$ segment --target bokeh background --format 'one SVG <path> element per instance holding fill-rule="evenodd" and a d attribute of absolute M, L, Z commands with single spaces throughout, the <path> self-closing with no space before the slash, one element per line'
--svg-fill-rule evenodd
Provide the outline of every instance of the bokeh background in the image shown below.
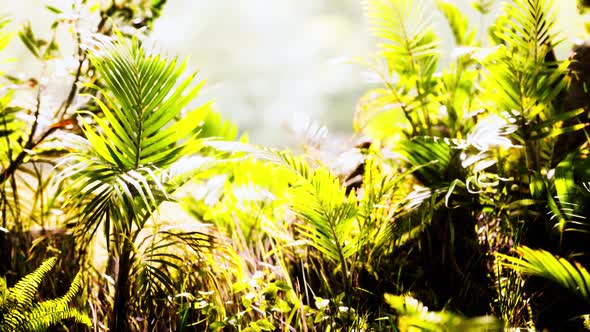
<path fill-rule="evenodd" d="M 238 125 L 241 131 L 247 131 L 253 142 L 279 146 L 289 145 L 294 140 L 288 129 L 296 113 L 325 124 L 334 135 L 347 135 L 352 132 L 351 122 L 357 100 L 370 83 L 363 67 L 350 62 L 351 57 L 368 55 L 374 48 L 375 41 L 370 35 L 363 13 L 362 0 L 169 0 L 161 17 L 156 23 L 152 37 L 169 55 L 189 56 L 191 66 L 201 71 L 201 77 L 207 80 L 206 90 L 199 98 L 203 101 L 214 99 L 218 111 Z M 59 5 L 61 1 L 25 0 L 1 0 L 0 13 L 11 16 L 16 26 L 30 19 L 35 32 L 47 35 L 52 16 L 43 6 L 48 3 Z M 565 58 L 575 39 L 584 37 L 582 19 L 576 14 L 575 0 L 556 0 L 555 5 L 558 10 L 559 28 L 568 39 L 560 46 L 558 56 Z M 9 66 L 9 71 L 33 74 L 41 69 L 20 43 L 15 40 L 7 53 L 18 60 Z M 444 64 L 452 50 L 450 31 L 430 0 L 424 0 L 436 29 L 442 33 L 441 51 Z M 493 17 L 483 18 L 472 9 L 469 0 L 456 0 L 456 4 L 468 14 L 471 24 L 478 29 L 489 24 Z M 61 50 L 68 55 L 68 41 Z M 59 93 L 59 82 L 55 92 Z M 68 35 L 64 32 L 64 42 Z"/>

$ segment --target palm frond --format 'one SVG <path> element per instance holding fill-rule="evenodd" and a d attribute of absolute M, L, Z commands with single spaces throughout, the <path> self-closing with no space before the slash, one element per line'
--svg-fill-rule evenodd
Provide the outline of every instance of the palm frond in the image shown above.
<path fill-rule="evenodd" d="M 10 105 L 13 93 L 8 93 L 0 96 L 0 165 L 2 169 L 6 169 L 11 161 L 21 152 L 22 148 L 21 144 L 18 142 L 25 139 L 25 131 L 26 122 L 22 120 L 19 116 L 22 109 L 18 107 L 11 107 Z"/>
<path fill-rule="evenodd" d="M 496 254 L 504 266 L 525 274 L 539 276 L 553 281 L 567 289 L 571 292 L 586 300 L 590 300 L 590 273 L 583 266 L 576 262 L 572 262 L 554 255 L 542 249 L 532 249 L 525 246 L 519 246 L 513 250 L 520 256 L 516 257 L 500 254 Z"/>
<path fill-rule="evenodd" d="M 198 125 L 205 117 L 209 108 L 207 104 L 183 115 L 182 119 L 173 121 L 196 96 L 204 83 L 189 87 L 197 74 L 181 79 L 186 66 L 186 61 L 180 64 L 174 59 L 169 60 L 141 47 L 136 39 L 129 44 L 122 36 L 114 40 L 97 36 L 97 46 L 101 51 L 90 52 L 90 58 L 107 85 L 103 93 L 108 104 L 96 99 L 104 115 L 104 119 L 93 115 L 102 132 L 92 129 L 86 123 L 85 132 L 91 144 L 95 149 L 99 158 L 124 170 L 135 169 L 146 166 L 164 167 L 172 163 L 175 159 L 194 148 L 192 139 L 185 143 L 179 142 L 197 134 Z"/>
<path fill-rule="evenodd" d="M 168 295 L 177 293 L 177 289 L 181 288 L 179 277 L 181 270 L 200 265 L 199 261 L 205 253 L 213 248 L 215 241 L 213 236 L 201 231 L 182 231 L 162 229 L 141 239 L 137 247 L 137 256 L 131 274 L 134 280 L 135 290 L 142 304 L 140 308 L 145 308 L 148 314 L 156 311 L 157 307 L 155 303 L 160 300 L 165 300 Z"/>
<path fill-rule="evenodd" d="M 513 52 L 524 56 L 531 61 L 535 63 L 544 63 L 545 55 L 560 43 L 558 34 L 553 31 L 556 25 L 556 14 L 553 8 L 553 0 L 517 0 L 512 2 L 506 2 L 503 12 L 505 16 L 511 18 L 506 20 L 500 19 L 499 21 L 500 25 L 496 27 L 495 35 L 508 45 Z"/>
<path fill-rule="evenodd" d="M 495 85 L 485 87 L 488 92 L 495 94 L 495 98 L 489 99 L 494 101 L 498 104 L 491 109 L 498 109 L 497 114 L 509 112 L 509 120 L 514 121 L 519 124 L 533 121 L 532 125 L 545 121 L 552 121 L 550 117 L 557 115 L 551 103 L 567 86 L 566 73 L 568 62 L 554 63 L 545 61 L 546 55 L 553 50 L 559 42 L 557 33 L 553 32 L 556 22 L 555 14 L 552 10 L 552 0 L 519 0 L 505 5 L 504 16 L 511 19 L 499 20 L 496 34 L 504 45 L 496 50 L 494 64 L 484 61 L 483 65 L 488 69 L 490 81 L 495 81 Z M 539 130 L 536 134 L 530 133 L 531 137 L 542 134 Z"/>
<path fill-rule="evenodd" d="M 297 142 L 301 144 L 305 148 L 310 148 L 319 149 L 328 137 L 328 129 L 324 126 L 310 118 L 309 116 L 302 114 L 294 114 L 292 121 L 288 125 L 288 129 L 292 132 Z"/>
<path fill-rule="evenodd" d="M 586 196 L 583 190 L 579 189 L 574 176 L 574 164 L 578 151 L 569 154 L 554 168 L 553 177 L 550 179 L 553 185 L 547 192 L 547 203 L 552 215 L 551 220 L 555 220 L 555 226 L 560 232 L 577 230 L 588 231 L 588 226 L 584 212 L 584 204 Z"/>
<path fill-rule="evenodd" d="M 482 107 L 520 127 L 510 136 L 516 143 L 525 147 L 524 156 L 528 168 L 538 170 L 551 167 L 554 145 L 558 136 L 585 128 L 588 124 L 582 123 L 572 125 L 566 123 L 574 117 L 576 112 L 562 112 L 558 97 L 564 92 L 568 85 L 569 80 L 567 75 L 568 61 L 555 61 L 551 53 L 556 45 L 560 42 L 558 34 L 554 32 L 556 21 L 555 13 L 552 9 L 553 0 L 518 0 L 505 5 L 503 14 L 497 22 L 493 30 L 499 45 L 489 58 L 480 62 L 486 70 L 486 78 L 482 83 Z"/>
<path fill-rule="evenodd" d="M 453 180 L 448 177 L 446 173 L 448 169 L 452 168 L 451 163 L 455 154 L 457 154 L 445 140 L 439 140 L 435 138 L 420 136 L 410 140 L 405 140 L 401 141 L 400 147 L 404 157 L 407 159 L 410 166 L 415 167 L 422 165 L 426 166 L 418 169 L 415 174 L 422 183 L 429 185 L 433 184 L 440 185 L 444 185 Z"/>
<path fill-rule="evenodd" d="M 485 15 L 489 13 L 492 9 L 494 4 L 494 0 L 476 0 L 471 2 L 472 7 L 477 11 L 483 15 Z"/>
<path fill-rule="evenodd" d="M 380 114 L 384 106 L 400 110 L 411 126 L 412 133 L 432 133 L 434 123 L 433 114 L 433 101 L 432 94 L 437 83 L 434 75 L 438 67 L 438 39 L 425 15 L 424 4 L 419 1 L 387 0 L 366 0 L 365 5 L 365 11 L 374 35 L 383 41 L 379 45 L 381 57 L 385 60 L 386 68 L 385 72 L 379 68 L 379 64 L 367 63 L 380 77 L 387 87 L 387 92 L 392 102 L 387 105 L 380 103 L 376 104 L 377 110 L 370 111 L 371 107 L 367 105 L 362 109 L 370 114 Z"/>
<path fill-rule="evenodd" d="M 377 88 L 369 91 L 358 100 L 353 122 L 353 127 L 356 133 L 368 135 L 380 140 L 396 141 L 402 138 L 401 133 L 407 133 L 411 132 L 414 121 L 410 116 L 412 107 L 405 104 L 394 86 L 389 86 L 389 88 Z"/>
<path fill-rule="evenodd" d="M 332 261 L 336 263 L 342 263 L 354 253 L 356 248 L 355 238 L 353 234 L 355 217 L 357 212 L 357 203 L 354 194 L 347 195 L 345 189 L 336 177 L 327 170 L 320 168 L 315 170 L 309 182 L 303 182 L 296 186 L 292 191 L 291 205 L 293 210 L 305 223 L 300 225 L 303 235 L 309 240 L 309 244 L 314 247 Z"/>
<path fill-rule="evenodd" d="M 461 11 L 458 7 L 451 2 L 446 0 L 436 0 L 435 2 L 438 8 L 445 17 L 450 27 L 457 45 L 464 46 L 468 46 L 473 44 L 475 40 L 475 30 L 470 30 L 468 19 Z"/>
<path fill-rule="evenodd" d="M 175 59 L 167 59 L 145 48 L 135 39 L 129 41 L 121 36 L 114 38 L 96 36 L 89 57 L 107 86 L 100 90 L 103 100 L 93 96 L 104 117 L 95 114 L 81 113 L 89 116 L 83 120 L 83 129 L 86 139 L 80 142 L 80 152 L 71 155 L 62 161 L 65 166 L 58 179 L 72 181 L 68 190 L 75 190 L 78 195 L 72 195 L 69 202 L 83 204 L 88 197 L 92 199 L 82 210 L 83 233 L 94 234 L 98 225 L 109 215 L 113 220 L 134 222 L 141 226 L 150 213 L 156 209 L 162 201 L 168 198 L 167 180 L 162 171 L 176 162 L 183 156 L 197 152 L 201 146 L 197 138 L 199 125 L 209 111 L 210 103 L 183 114 L 184 109 L 195 97 L 204 83 L 191 87 L 195 74 L 183 78 L 186 62 L 180 63 Z"/>
<path fill-rule="evenodd" d="M 362 245 L 369 244 L 373 245 L 372 251 L 379 247 L 391 249 L 391 245 L 398 246 L 419 234 L 428 218 L 412 218 L 416 208 L 420 207 L 421 213 L 428 212 L 430 208 L 428 203 L 432 198 L 431 191 L 426 188 L 417 188 L 411 191 L 404 187 L 409 176 L 430 164 L 419 165 L 402 172 L 393 171 L 376 162 L 376 156 L 370 155 L 365 162 L 365 172 L 363 179 L 362 194 L 359 198 L 358 217 L 360 233 L 360 241 Z"/>
<path fill-rule="evenodd" d="M 307 161 L 303 157 L 296 156 L 289 152 L 276 149 L 268 148 L 246 143 L 213 140 L 204 142 L 204 145 L 209 146 L 217 150 L 225 152 L 239 154 L 243 153 L 255 159 L 276 164 L 286 168 L 296 176 L 309 180 L 313 174 L 312 169 Z"/>
<path fill-rule="evenodd" d="M 438 41 L 430 25 L 429 20 L 424 17 L 425 10 L 422 3 L 417 1 L 385 0 L 366 0 L 365 4 L 368 18 L 375 36 L 382 38 L 383 42 L 380 46 L 383 56 L 389 60 L 390 69 L 400 74 L 413 75 L 427 77 L 435 72 L 438 58 L 437 49 Z"/>
<path fill-rule="evenodd" d="M 238 130 L 237 126 L 228 120 L 224 120 L 219 112 L 213 111 L 209 111 L 206 116 L 201 126 L 200 125 L 199 137 L 206 138 L 219 138 L 224 140 L 231 141 L 236 139 L 238 135 Z"/>

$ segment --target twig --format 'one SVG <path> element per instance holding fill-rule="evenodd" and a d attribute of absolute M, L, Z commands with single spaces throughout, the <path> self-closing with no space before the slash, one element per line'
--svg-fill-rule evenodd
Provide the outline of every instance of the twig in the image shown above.
<path fill-rule="evenodd" d="M 15 159 L 11 160 L 9 166 L 0 175 L 0 184 L 3 184 L 7 179 L 11 177 L 18 168 L 23 162 L 29 151 L 38 144 L 41 142 L 35 142 L 34 139 L 38 125 L 41 106 L 41 98 L 42 86 L 40 83 L 38 86 L 36 98 L 36 107 L 34 115 L 35 119 L 31 128 L 27 141 Z"/>
<path fill-rule="evenodd" d="M 57 112 L 58 116 L 58 123 L 50 127 L 39 135 L 39 139 L 34 140 L 38 125 L 38 118 L 40 113 L 41 99 L 41 84 L 37 93 L 37 102 L 35 114 L 35 120 L 32 127 L 27 141 L 15 159 L 10 158 L 10 164 L 0 175 L 0 184 L 3 184 L 7 179 L 11 177 L 22 164 L 29 151 L 40 144 L 55 131 L 63 126 L 59 124 L 69 121 L 65 117 L 75 98 L 78 91 L 77 86 L 81 78 L 83 65 L 87 58 L 87 56 L 83 50 L 81 44 L 81 36 L 77 28 L 76 38 L 78 46 L 78 50 L 79 62 L 75 77 L 66 100 L 61 105 Z M 100 33 L 104 27 L 108 19 L 109 15 L 101 15 L 101 21 L 98 23 L 96 32 Z"/>

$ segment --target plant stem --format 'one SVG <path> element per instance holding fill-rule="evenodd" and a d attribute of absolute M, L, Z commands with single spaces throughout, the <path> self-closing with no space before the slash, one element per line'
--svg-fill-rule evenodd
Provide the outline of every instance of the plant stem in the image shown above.
<path fill-rule="evenodd" d="M 131 266 L 131 262 L 132 244 L 130 238 L 130 234 L 125 234 L 123 241 L 123 247 L 119 259 L 116 285 L 115 290 L 115 296 L 112 321 L 110 331 L 116 332 L 129 330 L 127 324 L 128 308 L 127 306 L 130 295 L 129 275 Z M 131 233 L 129 231 L 125 233 Z"/>

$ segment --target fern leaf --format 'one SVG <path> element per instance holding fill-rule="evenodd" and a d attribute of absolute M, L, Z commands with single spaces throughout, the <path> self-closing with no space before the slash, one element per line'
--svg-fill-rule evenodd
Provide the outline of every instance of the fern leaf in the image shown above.
<path fill-rule="evenodd" d="M 9 290 L 10 294 L 10 301 L 14 301 L 17 305 L 15 309 L 25 310 L 31 307 L 40 283 L 45 276 L 56 264 L 57 258 L 53 257 L 43 262 L 36 270 L 22 278 L 19 282 Z"/>
<path fill-rule="evenodd" d="M 85 325 L 91 327 L 92 323 L 89 317 L 78 310 L 74 308 L 70 308 L 66 305 L 62 304 L 57 304 L 48 300 L 48 302 L 43 302 L 34 307 L 34 309 L 27 315 L 25 320 L 19 330 L 23 332 L 37 332 L 46 331 L 49 327 L 54 326 L 65 320 L 70 320 L 76 323 Z"/>
<path fill-rule="evenodd" d="M 39 302 L 35 302 L 35 297 L 39 284 L 46 275 L 55 265 L 57 258 L 53 257 L 43 262 L 41 266 L 31 273 L 21 279 L 14 287 L 7 289 L 3 286 L 3 293 L 8 292 L 5 296 L 6 301 L 0 301 L 0 310 L 3 314 L 2 320 L 0 320 L 0 331 L 20 331 L 24 332 L 45 331 L 50 327 L 60 323 L 64 320 L 69 320 L 89 326 L 93 326 L 87 315 L 80 312 L 76 309 L 70 307 L 70 304 L 80 289 L 81 285 L 81 273 L 77 274 L 65 295 L 57 299 L 50 300 Z M 3 284 L 5 285 L 5 281 L 2 277 Z"/>

